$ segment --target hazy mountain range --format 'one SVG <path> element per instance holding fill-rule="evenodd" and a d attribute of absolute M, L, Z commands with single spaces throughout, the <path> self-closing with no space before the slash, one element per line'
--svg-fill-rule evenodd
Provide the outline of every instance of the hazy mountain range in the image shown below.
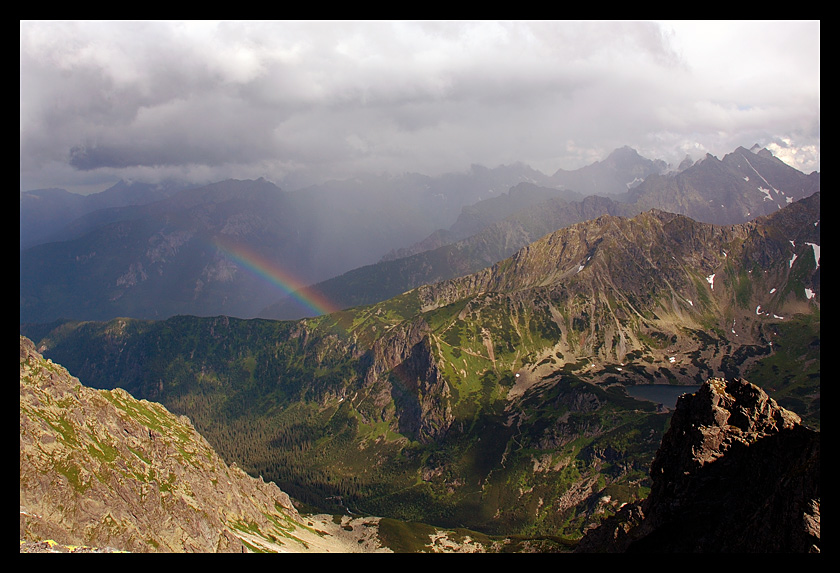
<path fill-rule="evenodd" d="M 81 234 L 114 218 L 119 218 L 119 208 L 142 205 L 163 199 L 188 186 L 174 183 L 156 185 L 121 181 L 103 192 L 89 195 L 81 195 L 69 192 L 63 189 L 39 189 L 20 194 L 20 251 L 42 243 L 65 240 L 75 234 Z M 98 213 L 87 220 L 83 218 L 93 213 Z"/>
<path fill-rule="evenodd" d="M 398 177 L 367 176 L 287 193 L 266 181 L 228 181 L 198 188 L 122 184 L 102 193 L 84 198 L 57 191 L 21 193 L 20 322 L 44 322 L 59 318 L 104 319 L 120 316 L 163 318 L 177 314 L 251 316 L 295 318 L 386 299 L 415 286 L 473 272 L 505 257 L 552 230 L 604 213 L 631 215 L 653 207 L 716 223 L 742 222 L 819 190 L 819 174 L 804 175 L 764 152 L 740 148 L 720 161 L 712 157 L 667 173 L 664 163 L 645 159 L 629 148 L 621 148 L 602 161 L 580 169 L 546 176 L 521 164 L 490 169 L 474 166 L 466 173 L 433 178 L 411 174 Z M 595 192 L 610 198 L 606 201 L 583 198 Z M 32 246 L 39 236 L 52 241 Z"/>
<path fill-rule="evenodd" d="M 462 205 L 505 190 L 533 172 L 523 166 L 490 170 L 474 166 L 469 173 L 432 178 L 411 174 L 400 177 L 371 176 L 326 184 L 295 192 L 285 192 L 266 181 L 228 181 L 198 188 L 183 189 L 161 199 L 138 205 L 125 205 L 94 211 L 60 224 L 50 214 L 63 208 L 52 201 L 56 193 L 21 194 L 21 228 L 42 226 L 53 240 L 21 250 L 21 321 L 43 321 L 59 317 L 104 318 L 123 315 L 160 318 L 180 313 L 252 316 L 286 292 L 375 261 L 392 248 L 410 245 L 439 227 L 453 223 Z"/>
<path fill-rule="evenodd" d="M 458 221 L 447 231 L 439 231 L 412 247 L 400 251 L 401 259 L 393 257 L 308 287 L 261 312 L 261 316 L 285 319 L 310 315 L 312 311 L 299 301 L 314 297 L 334 301 L 339 308 L 383 300 L 417 286 L 471 273 L 513 254 L 516 250 L 554 230 L 606 214 L 630 216 L 651 208 L 687 215 L 699 221 L 720 224 L 740 223 L 777 210 L 783 206 L 819 191 L 819 174 L 804 175 L 763 151 L 740 148 L 720 160 L 710 156 L 694 164 L 684 163 L 680 170 L 664 174 L 654 168 L 656 164 L 643 160 L 632 150 L 624 148 L 613 153 L 603 165 L 598 163 L 573 173 L 577 176 L 582 172 L 603 174 L 601 179 L 617 179 L 614 168 L 604 171 L 604 165 L 624 165 L 625 180 L 632 173 L 648 173 L 644 182 L 634 178 L 623 194 L 610 196 L 591 195 L 580 201 L 557 195 L 552 189 L 524 183 L 515 186 L 504 196 L 483 201 L 463 209 Z"/>

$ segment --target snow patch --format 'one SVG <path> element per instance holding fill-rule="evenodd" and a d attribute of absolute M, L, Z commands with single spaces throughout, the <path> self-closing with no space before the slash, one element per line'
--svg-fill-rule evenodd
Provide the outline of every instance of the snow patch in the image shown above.
<path fill-rule="evenodd" d="M 761 179 L 771 189 L 779 194 L 779 191 L 772 186 L 759 172 L 755 169 L 747 158 L 741 154 L 741 157 L 746 161 L 749 166 Z M 766 196 L 765 200 L 770 199 L 772 202 L 772 198 L 770 197 L 769 190 L 761 187 L 757 187 L 760 191 L 765 193 L 767 197 Z"/>
<path fill-rule="evenodd" d="M 805 292 L 806 298 L 810 300 L 810 299 L 814 298 L 815 294 L 815 293 L 812 289 L 808 288 L 804 288 Z"/>
<path fill-rule="evenodd" d="M 577 271 L 578 273 L 584 269 L 585 268 L 585 264 L 589 262 L 590 261 L 592 257 L 590 255 L 585 261 L 579 264 L 579 267 Z"/>
<path fill-rule="evenodd" d="M 706 277 L 707 282 L 710 284 L 712 291 L 714 288 L 714 282 L 715 274 L 712 274 Z"/>

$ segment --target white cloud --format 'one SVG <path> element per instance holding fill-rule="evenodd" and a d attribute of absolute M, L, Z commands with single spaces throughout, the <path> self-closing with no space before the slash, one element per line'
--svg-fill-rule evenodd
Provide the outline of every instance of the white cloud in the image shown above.
<path fill-rule="evenodd" d="M 678 163 L 687 152 L 696 158 L 708 152 L 718 155 L 758 142 L 798 168 L 819 169 L 819 22 L 492 22 L 285 22 L 59 22 L 25 21 L 20 24 L 20 124 L 21 190 L 42 186 L 68 186 L 97 178 L 108 182 L 128 172 L 154 174 L 251 173 L 278 181 L 292 169 L 316 170 L 326 176 L 340 176 L 360 169 L 435 172 L 464 169 L 473 162 L 491 166 L 520 160 L 548 173 L 560 168 L 575 168 L 602 158 L 619 146 L 630 145 L 646 156 Z M 67 168 L 73 148 L 76 152 L 76 169 Z"/>

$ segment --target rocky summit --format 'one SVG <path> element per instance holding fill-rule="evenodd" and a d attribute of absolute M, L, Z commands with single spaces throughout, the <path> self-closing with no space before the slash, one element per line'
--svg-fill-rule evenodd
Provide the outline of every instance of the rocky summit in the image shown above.
<path fill-rule="evenodd" d="M 651 467 L 652 492 L 645 500 L 624 506 L 619 512 L 588 532 L 577 548 L 578 552 L 627 552 L 634 553 L 709 552 L 820 553 L 820 433 L 802 425 L 797 415 L 780 407 L 758 387 L 746 381 L 712 378 L 695 393 L 681 396 L 669 426 Z"/>

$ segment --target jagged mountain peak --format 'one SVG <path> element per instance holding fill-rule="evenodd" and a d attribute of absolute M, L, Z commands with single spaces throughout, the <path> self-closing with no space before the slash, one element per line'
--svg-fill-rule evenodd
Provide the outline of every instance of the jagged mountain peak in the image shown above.
<path fill-rule="evenodd" d="M 583 195 L 596 194 L 620 194 L 635 186 L 652 174 L 663 173 L 667 168 L 667 164 L 661 160 L 651 160 L 643 157 L 634 149 L 628 146 L 624 146 L 613 151 L 604 159 L 574 170 L 559 169 L 552 175 L 551 180 L 556 187 L 560 185 Z"/>
<path fill-rule="evenodd" d="M 767 158 L 773 158 L 778 159 L 770 150 L 756 143 L 748 150 L 752 153 L 759 156 Z"/>
<path fill-rule="evenodd" d="M 820 433 L 802 425 L 799 416 L 781 407 L 760 388 L 742 379 L 712 378 L 705 382 L 696 393 L 682 395 L 651 467 L 652 491 L 645 500 L 625 506 L 615 515 L 587 534 L 577 548 L 578 552 L 615 552 L 816 553 L 820 553 Z"/>
<path fill-rule="evenodd" d="M 688 153 L 686 155 L 677 168 L 677 172 L 680 172 L 692 166 L 695 162 Z"/>
<path fill-rule="evenodd" d="M 776 211 L 819 190 L 819 179 L 809 177 L 786 164 L 765 150 L 754 151 L 739 147 L 721 159 L 709 154 L 691 165 L 685 160 L 677 171 L 666 174 L 654 174 L 628 192 L 626 200 L 636 205 L 642 210 L 653 207 L 688 215 L 697 220 L 723 225 L 747 221 Z"/>
<path fill-rule="evenodd" d="M 603 162 L 607 164 L 619 164 L 625 161 L 641 161 L 646 160 L 632 147 L 626 145 L 621 147 L 620 147 L 611 152 Z"/>

